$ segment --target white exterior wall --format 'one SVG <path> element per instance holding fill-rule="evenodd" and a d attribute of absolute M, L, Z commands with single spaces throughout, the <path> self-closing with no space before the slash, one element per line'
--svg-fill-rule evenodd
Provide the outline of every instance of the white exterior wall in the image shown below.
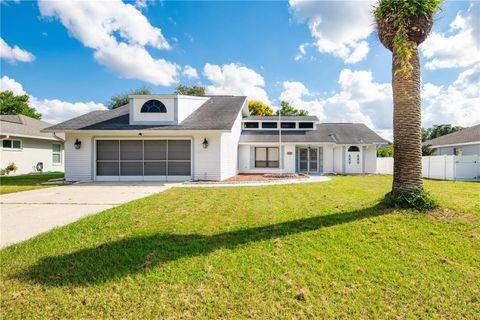
<path fill-rule="evenodd" d="M 454 148 L 461 149 L 462 149 L 462 154 L 463 156 L 474 155 L 480 155 L 480 143 L 476 144 L 466 145 L 451 146 L 449 147 L 441 147 L 434 149 L 434 154 L 432 155 L 454 155 Z"/>
<path fill-rule="evenodd" d="M 334 146 L 332 145 L 324 145 L 326 146 L 322 146 L 323 150 L 323 173 L 333 173 L 334 171 Z"/>
<path fill-rule="evenodd" d="M 57 171 L 64 172 L 64 151 L 63 142 L 56 141 L 30 138 L 26 138 L 10 136 L 8 140 L 12 139 L 15 140 L 20 140 L 22 145 L 22 149 L 3 149 L 0 145 L 0 168 L 4 169 L 9 163 L 13 162 L 18 167 L 17 171 L 9 174 L 26 174 L 35 172 L 35 167 L 38 162 L 43 162 L 43 171 Z M 57 143 L 61 145 L 61 164 L 53 164 L 52 153 L 52 144 Z"/>
<path fill-rule="evenodd" d="M 333 172 L 339 174 L 343 174 L 343 157 L 344 159 L 343 150 L 343 146 L 335 146 L 333 151 L 334 155 L 333 157 L 334 161 L 333 166 Z"/>
<path fill-rule="evenodd" d="M 95 168 L 94 142 L 96 138 L 112 138 L 121 139 L 126 138 L 151 139 L 153 138 L 158 139 L 179 138 L 192 139 L 193 155 L 192 153 L 193 169 L 193 179 L 210 180 L 221 180 L 221 165 L 220 161 L 221 139 L 221 132 L 205 132 L 183 131 L 181 132 L 154 132 L 143 132 L 140 138 L 137 132 L 130 132 L 119 134 L 119 132 L 105 133 L 84 133 L 80 134 L 74 133 L 67 133 L 65 147 L 65 176 L 67 181 L 91 181 L 95 179 L 94 167 Z M 82 144 L 80 150 L 74 149 L 74 142 L 78 138 Z M 202 143 L 206 137 L 209 144 L 208 148 L 204 149 Z"/>
<path fill-rule="evenodd" d="M 377 154 L 375 145 L 368 145 L 370 146 L 365 146 L 363 150 L 364 164 L 364 173 L 371 174 L 372 174 L 376 173 L 377 159 Z"/>
<path fill-rule="evenodd" d="M 223 133 L 221 136 L 221 180 L 227 179 L 237 174 L 239 168 L 238 164 L 239 154 L 238 156 L 239 148 L 238 143 L 240 138 L 242 122 L 241 121 L 242 117 L 242 113 L 239 113 L 230 133 Z"/>
<path fill-rule="evenodd" d="M 254 168 L 254 147 L 279 147 L 278 143 L 274 144 L 266 144 L 244 145 L 246 144 L 239 145 L 239 172 L 244 173 L 278 173 L 280 169 L 278 168 Z M 280 156 L 280 163 L 283 163 L 282 173 L 295 173 L 296 168 L 295 163 L 296 159 L 295 150 L 295 144 L 282 144 L 282 153 Z"/>

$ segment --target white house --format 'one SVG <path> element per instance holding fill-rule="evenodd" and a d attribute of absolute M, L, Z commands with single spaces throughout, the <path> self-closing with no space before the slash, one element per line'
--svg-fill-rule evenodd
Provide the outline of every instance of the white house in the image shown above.
<path fill-rule="evenodd" d="M 376 146 L 387 142 L 363 124 L 344 123 L 320 124 L 316 116 L 298 117 L 261 117 L 249 116 L 247 98 L 236 96 L 207 96 L 203 97 L 176 95 L 131 95 L 129 104 L 113 110 L 92 112 L 45 129 L 44 132 L 65 133 L 65 175 L 67 180 L 75 181 L 162 180 L 223 180 L 240 173 L 266 173 L 270 172 L 322 174 L 327 173 L 351 174 L 376 173 Z"/>
<path fill-rule="evenodd" d="M 433 155 L 454 155 L 459 156 L 480 155 L 480 124 L 446 135 L 430 140 L 424 142 L 423 144 L 433 149 L 434 153 Z"/>
<path fill-rule="evenodd" d="M 11 163 L 14 163 L 18 168 L 13 174 L 24 174 L 38 172 L 41 167 L 43 171 L 64 171 L 64 154 L 63 150 L 64 134 L 49 133 L 41 132 L 42 129 L 52 126 L 51 124 L 22 115 L 0 115 L 0 138 L 1 142 L 0 159 L 0 168 L 3 169 Z"/>

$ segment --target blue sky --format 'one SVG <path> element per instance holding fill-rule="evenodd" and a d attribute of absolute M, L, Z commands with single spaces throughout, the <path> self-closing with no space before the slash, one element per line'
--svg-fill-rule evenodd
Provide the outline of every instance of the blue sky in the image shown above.
<path fill-rule="evenodd" d="M 167 2 L 153 1 L 90 3 L 71 5 L 59 2 L 1 1 L 1 19 L 2 57 L 1 64 L 2 90 L 9 89 L 28 93 L 47 121 L 56 122 L 102 107 L 112 94 L 146 85 L 156 93 L 171 93 L 178 84 L 202 84 L 210 93 L 241 94 L 277 105 L 282 98 L 317 115 L 323 121 L 364 122 L 385 136 L 391 137 L 391 54 L 381 45 L 373 31 L 369 1 L 267 2 Z M 432 35 L 421 48 L 423 90 L 424 125 L 453 122 L 465 126 L 480 122 L 478 85 L 480 54 L 479 36 L 474 31 L 479 29 L 479 5 L 470 1 L 447 1 L 438 15 Z M 452 102 L 460 105 L 452 111 Z M 427 44 L 430 50 L 422 50 Z"/>

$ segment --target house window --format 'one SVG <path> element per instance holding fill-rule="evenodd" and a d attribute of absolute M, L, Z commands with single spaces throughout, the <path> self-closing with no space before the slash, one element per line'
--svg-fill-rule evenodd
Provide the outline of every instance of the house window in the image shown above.
<path fill-rule="evenodd" d="M 312 122 L 299 122 L 299 128 L 302 129 L 313 129 L 313 127 L 314 123 Z"/>
<path fill-rule="evenodd" d="M 275 122 L 263 122 L 262 124 L 262 128 L 269 129 L 273 129 L 277 128 L 277 123 Z"/>
<path fill-rule="evenodd" d="M 348 152 L 358 152 L 360 151 L 358 147 L 359 146 L 351 146 L 348 148 Z"/>
<path fill-rule="evenodd" d="M 141 109 L 141 113 L 167 113 L 167 110 L 164 104 L 161 102 L 157 100 L 150 100 L 146 102 L 145 102 L 142 107 Z"/>
<path fill-rule="evenodd" d="M 259 123 L 257 122 L 245 122 L 244 124 L 244 128 L 251 129 L 259 128 Z"/>
<path fill-rule="evenodd" d="M 258 147 L 256 148 L 255 149 L 255 167 L 258 168 L 279 168 L 279 148 L 277 147 Z"/>
<path fill-rule="evenodd" d="M 294 122 L 282 122 L 281 124 L 281 128 L 284 129 L 295 129 L 296 127 L 296 123 Z"/>
<path fill-rule="evenodd" d="M 462 148 L 454 148 L 453 151 L 454 151 L 454 155 L 458 156 L 462 156 L 463 155 L 463 151 Z"/>
<path fill-rule="evenodd" d="M 55 164 L 60 164 L 61 162 L 61 145 L 59 144 L 52 144 L 52 162 Z"/>
<path fill-rule="evenodd" d="M 3 149 L 17 150 L 21 150 L 22 148 L 21 140 L 13 140 L 9 139 L 7 140 L 2 140 L 2 143 Z"/>

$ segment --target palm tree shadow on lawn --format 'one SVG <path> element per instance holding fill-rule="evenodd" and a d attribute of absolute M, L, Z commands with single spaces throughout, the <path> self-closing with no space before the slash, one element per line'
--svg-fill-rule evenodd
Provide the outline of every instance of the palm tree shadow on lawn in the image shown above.
<path fill-rule="evenodd" d="M 196 234 L 157 234 L 125 238 L 117 241 L 107 242 L 96 247 L 88 248 L 62 255 L 42 258 L 38 263 L 14 275 L 14 279 L 51 286 L 64 286 L 69 285 L 84 286 L 106 282 L 112 279 L 140 273 L 147 269 L 155 268 L 162 264 L 182 258 L 206 255 L 222 248 L 227 249 L 233 249 L 241 245 L 252 243 L 333 226 L 382 215 L 392 212 L 380 203 L 371 207 L 360 210 L 312 217 L 259 227 L 244 229 L 207 236 Z"/>

